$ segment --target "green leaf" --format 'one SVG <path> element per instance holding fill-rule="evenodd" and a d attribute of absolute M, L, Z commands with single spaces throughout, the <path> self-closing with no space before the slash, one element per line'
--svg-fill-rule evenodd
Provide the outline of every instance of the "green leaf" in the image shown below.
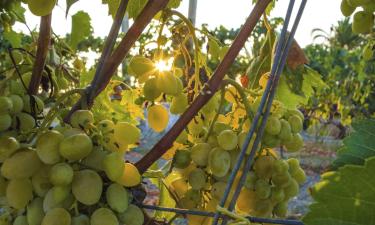
<path fill-rule="evenodd" d="M 136 18 L 142 10 L 146 4 L 147 2 L 147 0 L 129 0 L 127 10 L 130 19 L 131 18 Z"/>
<path fill-rule="evenodd" d="M 210 38 L 208 43 L 209 49 L 208 51 L 212 58 L 214 59 L 218 59 L 220 55 L 221 49 L 221 48 L 217 41 L 211 38 Z"/>
<path fill-rule="evenodd" d="M 26 23 L 25 17 L 24 15 L 26 11 L 26 9 L 22 7 L 21 2 L 17 2 L 19 3 L 15 3 L 13 7 L 12 12 L 17 16 L 16 20 L 22 23 Z"/>
<path fill-rule="evenodd" d="M 4 40 L 8 41 L 11 45 L 14 48 L 21 47 L 22 38 L 22 34 L 16 32 L 12 30 L 8 32 L 4 32 L 3 35 Z"/>
<path fill-rule="evenodd" d="M 180 6 L 181 0 L 169 0 L 169 2 L 167 6 L 169 8 L 178 8 Z"/>
<path fill-rule="evenodd" d="M 71 35 L 70 44 L 73 49 L 77 49 L 76 48 L 79 42 L 85 39 L 92 33 L 92 29 L 91 24 L 90 25 L 91 19 L 90 17 L 86 12 L 80 11 L 73 15 L 72 18 L 72 30 Z"/>
<path fill-rule="evenodd" d="M 108 11 L 109 15 L 111 15 L 113 19 L 114 18 L 117 12 L 117 8 L 118 9 L 120 4 L 120 0 L 102 0 L 103 5 L 104 4 L 107 4 L 108 6 Z M 130 4 L 130 1 L 129 2 Z"/>
<path fill-rule="evenodd" d="M 78 2 L 78 0 L 66 0 L 66 6 L 67 4 L 66 13 L 66 18 L 68 15 L 68 13 L 71 7 L 74 3 Z"/>
<path fill-rule="evenodd" d="M 308 214 L 303 219 L 304 225 L 364 225 L 375 224 L 375 219 L 374 215 L 375 207 L 375 178 L 374 174 L 375 168 L 375 157 L 367 159 L 364 166 L 351 165 L 347 165 L 334 172 L 329 172 L 322 175 L 322 181 L 316 184 L 311 190 L 311 194 L 315 201 L 310 207 Z"/>
<path fill-rule="evenodd" d="M 363 165 L 365 159 L 370 157 L 375 156 L 375 119 L 366 119 L 365 120 L 357 121 L 352 124 L 354 131 L 351 135 L 344 139 L 344 147 L 339 150 L 337 158 L 333 163 L 334 168 L 337 168 L 347 164 L 352 164 Z"/>

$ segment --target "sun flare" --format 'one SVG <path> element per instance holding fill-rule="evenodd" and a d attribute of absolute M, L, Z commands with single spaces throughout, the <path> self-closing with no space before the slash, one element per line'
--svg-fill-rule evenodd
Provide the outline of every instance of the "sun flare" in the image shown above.
<path fill-rule="evenodd" d="M 162 60 L 156 61 L 155 66 L 155 67 L 159 72 L 168 71 L 172 69 L 173 58 L 171 58 L 167 61 L 168 60 Z"/>

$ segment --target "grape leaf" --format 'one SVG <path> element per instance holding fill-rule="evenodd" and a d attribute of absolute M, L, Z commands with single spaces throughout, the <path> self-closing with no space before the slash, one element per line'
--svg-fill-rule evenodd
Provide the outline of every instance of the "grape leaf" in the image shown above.
<path fill-rule="evenodd" d="M 12 12 L 15 13 L 16 17 L 16 20 L 22 23 L 26 23 L 25 17 L 24 15 L 26 11 L 26 9 L 22 7 L 21 2 L 18 2 L 13 5 L 13 7 Z"/>
<path fill-rule="evenodd" d="M 66 6 L 67 4 L 66 13 L 66 18 L 68 15 L 68 13 L 72 5 L 78 1 L 79 0 L 66 0 Z"/>
<path fill-rule="evenodd" d="M 131 18 L 136 18 L 142 10 L 146 4 L 147 2 L 147 0 L 129 0 L 127 10 L 130 19 Z"/>
<path fill-rule="evenodd" d="M 108 6 L 108 14 L 112 16 L 114 18 L 117 12 L 117 8 L 118 9 L 120 4 L 120 0 L 102 0 L 103 5 L 104 4 L 107 4 Z"/>
<path fill-rule="evenodd" d="M 85 12 L 81 11 L 80 11 L 78 12 L 72 16 L 72 30 L 70 40 L 70 44 L 73 49 L 77 49 L 76 48 L 79 42 L 87 38 L 92 33 L 91 20 L 90 16 Z"/>
<path fill-rule="evenodd" d="M 16 48 L 21 46 L 22 38 L 22 34 L 16 32 L 12 30 L 11 31 L 7 31 L 3 33 L 3 38 L 10 43 L 13 48 Z"/>
<path fill-rule="evenodd" d="M 364 163 L 365 159 L 370 157 L 375 156 L 375 141 L 374 143 L 375 135 L 375 119 L 366 119 L 364 120 L 356 121 L 352 124 L 354 131 L 351 135 L 344 139 L 344 146 L 339 150 L 337 159 L 333 163 L 333 167 L 337 168 L 347 164 L 354 164 L 361 165 Z"/>
<path fill-rule="evenodd" d="M 375 209 L 375 178 L 374 174 L 375 168 L 375 157 L 367 159 L 364 166 L 352 165 L 347 165 L 334 172 L 329 172 L 322 175 L 322 181 L 316 184 L 311 190 L 311 194 L 315 201 L 310 207 L 310 209 L 306 216 L 303 218 L 303 222 L 307 225 L 364 225 L 375 224 L 375 217 L 374 213 Z"/>

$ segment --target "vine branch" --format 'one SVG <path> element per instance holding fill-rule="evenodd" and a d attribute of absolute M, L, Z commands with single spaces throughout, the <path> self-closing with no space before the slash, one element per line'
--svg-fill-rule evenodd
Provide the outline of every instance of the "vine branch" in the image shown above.
<path fill-rule="evenodd" d="M 51 30 L 52 12 L 51 14 L 41 17 L 41 21 L 40 26 L 38 41 L 36 57 L 33 68 L 31 80 L 28 89 L 28 94 L 33 95 L 37 94 L 40 83 L 42 78 L 42 74 L 44 69 L 49 48 L 51 37 Z"/>
<path fill-rule="evenodd" d="M 200 95 L 194 100 L 189 108 L 185 111 L 174 125 L 160 141 L 142 158 L 135 165 L 142 174 L 172 146 L 174 141 L 199 111 L 211 98 L 219 88 L 226 73 L 244 45 L 266 8 L 271 1 L 272 0 L 262 0 L 257 2 L 255 6 L 247 20 L 222 61 L 217 68 Z"/>

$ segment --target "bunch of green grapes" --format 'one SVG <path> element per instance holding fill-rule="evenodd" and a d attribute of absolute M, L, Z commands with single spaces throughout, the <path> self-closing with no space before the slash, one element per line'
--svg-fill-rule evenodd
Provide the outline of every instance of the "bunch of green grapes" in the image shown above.
<path fill-rule="evenodd" d="M 354 13 L 353 17 L 353 21 L 352 28 L 353 32 L 357 34 L 367 34 L 372 32 L 374 24 L 374 22 L 375 2 L 371 0 L 342 0 L 341 5 L 341 11 L 344 16 L 348 17 L 352 15 Z M 361 8 L 358 10 L 356 9 Z"/>

